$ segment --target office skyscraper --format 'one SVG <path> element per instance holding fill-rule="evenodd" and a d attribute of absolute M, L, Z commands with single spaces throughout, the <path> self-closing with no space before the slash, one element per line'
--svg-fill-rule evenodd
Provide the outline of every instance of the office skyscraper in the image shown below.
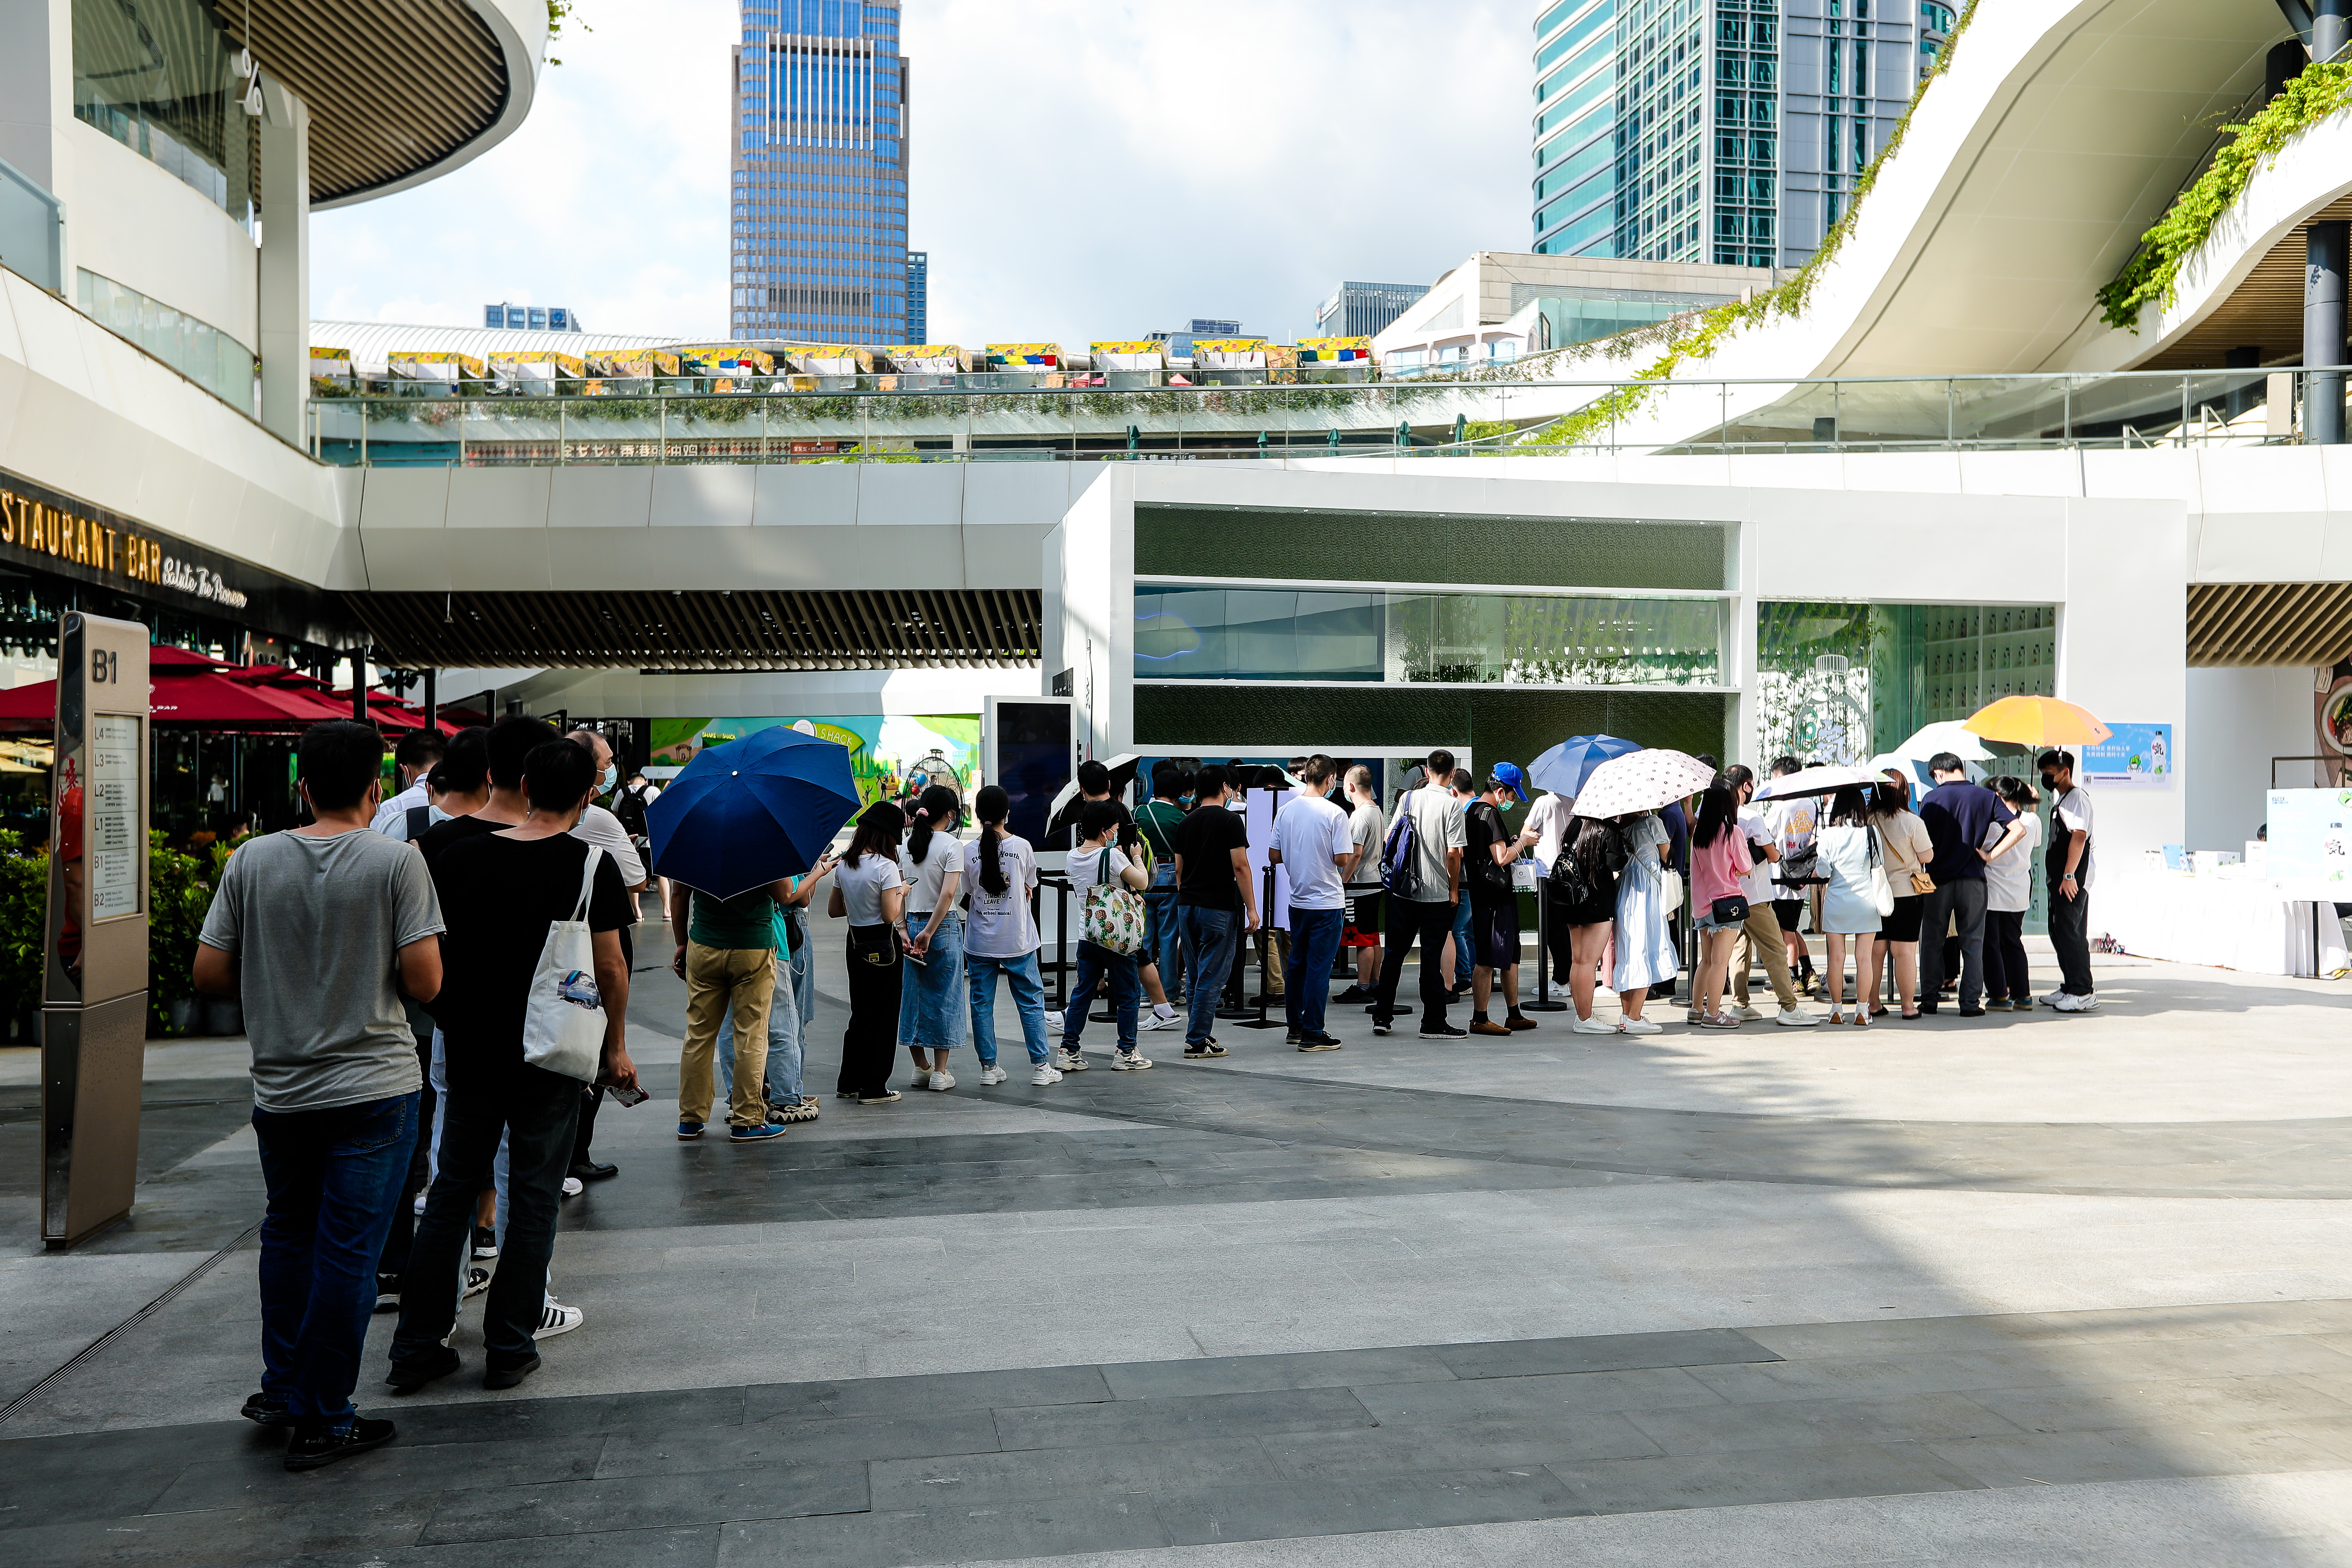
<path fill-rule="evenodd" d="M 1917 0 L 1559 0 L 1542 8 L 1536 25 L 1533 210 L 1537 253 L 1765 267 L 1802 265 L 1849 205 L 1855 179 L 1884 145 L 1954 21 L 1951 6 Z"/>
<path fill-rule="evenodd" d="M 731 336 L 740 339 L 885 343 L 898 341 L 908 322 L 907 190 L 908 70 L 899 50 L 899 0 L 741 0 L 741 41 L 733 47 L 732 254 Z"/>
<path fill-rule="evenodd" d="M 1429 291 L 1429 285 L 1344 281 L 1317 310 L 1315 336 L 1375 336 L 1394 321 L 1402 312 Z"/>
<path fill-rule="evenodd" d="M 928 252 L 910 251 L 907 252 L 906 289 L 906 324 L 903 341 L 908 345 L 928 345 Z"/>

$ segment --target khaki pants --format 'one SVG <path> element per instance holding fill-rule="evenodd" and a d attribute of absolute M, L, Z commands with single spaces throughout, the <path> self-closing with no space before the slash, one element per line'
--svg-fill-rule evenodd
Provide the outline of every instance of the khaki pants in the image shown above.
<path fill-rule="evenodd" d="M 1774 993 L 1783 1009 L 1795 1008 L 1800 999 L 1791 981 L 1785 942 L 1773 905 L 1769 901 L 1751 906 L 1749 915 L 1742 928 L 1732 958 L 1732 981 L 1735 1001 L 1740 1007 L 1749 1005 L 1749 973 L 1751 957 L 1761 960 Z"/>
<path fill-rule="evenodd" d="M 734 1027 L 733 1084 L 729 1110 L 730 1125 L 757 1127 L 766 1122 L 766 1107 L 762 1093 L 767 1051 L 767 1016 L 774 987 L 774 949 L 722 949 L 689 942 L 687 958 L 687 1029 L 680 1066 L 679 1115 L 681 1121 L 706 1122 L 716 1096 L 714 1050 L 722 1020 L 731 1009 Z"/>

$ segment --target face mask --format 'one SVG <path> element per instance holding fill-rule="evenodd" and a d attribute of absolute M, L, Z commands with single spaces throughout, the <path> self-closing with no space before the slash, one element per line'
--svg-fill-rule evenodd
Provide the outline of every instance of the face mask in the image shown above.
<path fill-rule="evenodd" d="M 600 773 L 598 783 L 598 793 L 609 792 L 613 788 L 618 778 L 616 764 L 608 764 Z"/>

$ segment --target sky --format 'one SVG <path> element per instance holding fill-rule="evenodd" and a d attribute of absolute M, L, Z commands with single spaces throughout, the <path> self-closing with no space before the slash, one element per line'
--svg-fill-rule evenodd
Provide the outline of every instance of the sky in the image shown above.
<path fill-rule="evenodd" d="M 930 339 L 949 342 L 1123 340 L 1203 317 L 1239 317 L 1248 331 L 1288 338 L 1311 330 L 1315 308 L 1341 279 L 1428 283 L 1477 249 L 1524 250 L 1528 243 L 1529 0 L 907 0 L 901 39 L 911 66 L 909 245 L 930 253 Z M 557 45 L 528 118 L 513 136 L 456 172 L 413 190 L 312 217 L 311 286 L 315 318 L 478 327 L 486 301 L 570 306 L 591 331 L 724 338 L 728 327 L 729 46 L 739 35 L 733 0 L 583 0 L 575 25 Z"/>

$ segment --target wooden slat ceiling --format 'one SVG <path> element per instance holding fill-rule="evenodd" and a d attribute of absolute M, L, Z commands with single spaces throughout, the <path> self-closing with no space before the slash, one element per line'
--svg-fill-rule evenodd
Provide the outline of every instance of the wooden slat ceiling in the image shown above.
<path fill-rule="evenodd" d="M 2352 583 L 2327 583 L 2192 584 L 2189 589 L 2188 662 L 2191 667 L 2333 666 L 2352 652 Z"/>
<path fill-rule="evenodd" d="M 2246 345 L 2258 348 L 2263 364 L 2284 360 L 2301 363 L 2306 232 L 2311 222 L 2352 218 L 2352 198 L 2345 198 L 2315 215 L 2259 260 L 2237 289 L 2209 316 L 2161 353 L 2133 368 L 2148 369 L 2221 368 L 2230 349 Z"/>
<path fill-rule="evenodd" d="M 507 667 L 725 670 L 815 670 L 902 668 L 1000 668 L 1034 663 L 1040 657 L 1041 594 L 1035 590 L 746 592 L 611 592 L 355 594 L 346 596 L 371 635 L 379 659 L 415 668 Z"/>
<path fill-rule="evenodd" d="M 285 82 L 310 108 L 311 199 L 314 204 L 362 194 L 439 163 L 488 129 L 504 110 L 510 87 L 505 57 L 489 27 L 464 0 L 251 0 L 251 50 L 265 73 Z M 210 0 L 232 43 L 247 40 L 245 0 Z"/>

